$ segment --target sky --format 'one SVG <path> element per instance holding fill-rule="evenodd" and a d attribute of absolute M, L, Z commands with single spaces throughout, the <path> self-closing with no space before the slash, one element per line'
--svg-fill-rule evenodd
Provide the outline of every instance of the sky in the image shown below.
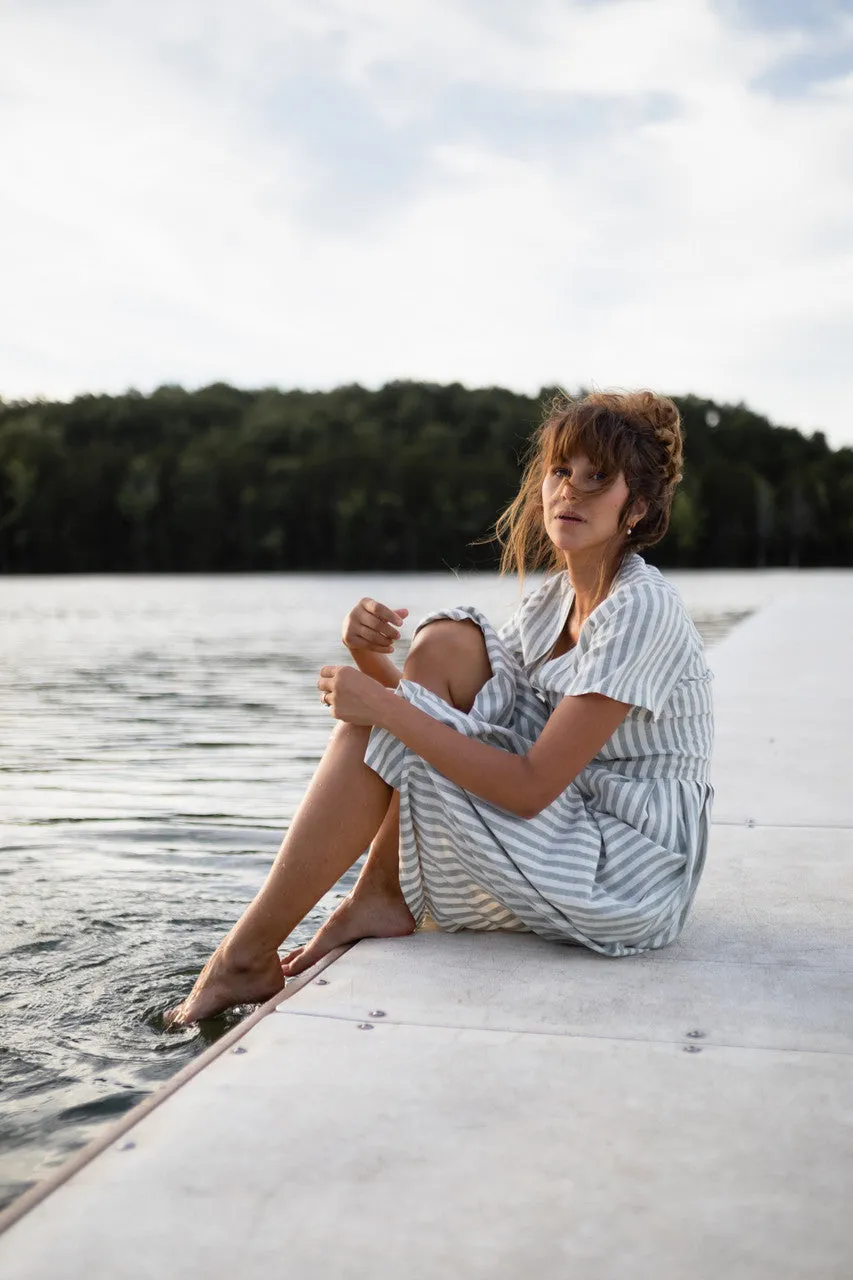
<path fill-rule="evenodd" d="M 545 385 L 652 389 L 745 403 L 779 423 L 824 432 L 834 447 L 853 442 L 853 0 L 240 0 L 4 0 L 0 6 L 0 395 L 7 400 L 229 382 L 242 387 L 325 388 L 356 381 L 370 388 L 398 378 L 504 386 L 532 394 Z"/>

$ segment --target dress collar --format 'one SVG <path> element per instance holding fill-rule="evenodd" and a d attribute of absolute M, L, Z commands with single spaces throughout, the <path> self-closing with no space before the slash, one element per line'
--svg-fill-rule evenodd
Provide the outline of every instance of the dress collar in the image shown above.
<path fill-rule="evenodd" d="M 521 641 L 525 665 L 530 665 L 538 661 L 551 651 L 567 620 L 574 600 L 574 592 L 568 572 L 564 570 L 548 579 L 538 594 L 533 607 L 526 611 L 521 623 Z M 637 552 L 629 552 L 620 566 L 608 594 L 584 622 L 584 628 L 618 586 L 634 577 L 645 563 Z M 577 646 L 560 656 L 564 658 L 576 652 Z"/>

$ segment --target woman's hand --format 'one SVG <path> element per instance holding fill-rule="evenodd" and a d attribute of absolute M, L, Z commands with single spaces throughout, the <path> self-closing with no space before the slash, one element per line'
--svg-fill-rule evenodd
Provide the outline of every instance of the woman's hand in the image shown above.
<path fill-rule="evenodd" d="M 363 598 L 345 618 L 342 631 L 342 642 L 351 651 L 366 651 L 383 654 L 393 654 L 394 643 L 400 636 L 399 628 L 409 613 L 407 609 L 392 610 L 386 606 L 369 598 Z"/>
<path fill-rule="evenodd" d="M 374 679 L 350 666 L 327 665 L 321 668 L 317 685 L 323 700 L 335 718 L 349 724 L 365 726 L 372 726 L 380 723 L 382 707 L 389 697 L 388 690 Z"/>

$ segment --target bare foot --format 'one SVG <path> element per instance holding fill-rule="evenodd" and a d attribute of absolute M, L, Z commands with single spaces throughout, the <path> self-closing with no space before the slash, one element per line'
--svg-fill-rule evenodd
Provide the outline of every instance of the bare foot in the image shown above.
<path fill-rule="evenodd" d="M 217 949 L 205 965 L 190 994 L 181 1004 L 167 1011 L 164 1015 L 166 1026 L 183 1026 L 214 1016 L 237 1004 L 261 1003 L 269 999 L 283 988 L 284 980 L 279 959 L 275 952 L 264 959 L 257 959 L 250 962 L 237 959 L 229 947 L 227 938 Z"/>
<path fill-rule="evenodd" d="M 375 891 L 356 891 L 341 903 L 308 944 L 292 951 L 281 962 L 281 969 L 285 977 L 290 978 L 306 970 L 337 946 L 369 937 L 396 937 L 410 935 L 415 929 L 415 921 L 399 892 L 392 897 Z"/>

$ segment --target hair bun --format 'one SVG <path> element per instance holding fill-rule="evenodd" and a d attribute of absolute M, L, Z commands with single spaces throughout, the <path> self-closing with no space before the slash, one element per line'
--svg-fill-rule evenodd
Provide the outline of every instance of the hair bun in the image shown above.
<path fill-rule="evenodd" d="M 650 431 L 665 453 L 664 465 L 668 484 L 675 488 L 683 476 L 683 442 L 680 413 L 675 403 L 668 397 L 645 390 L 624 394 L 615 398 L 621 402 L 620 409 L 623 416 L 642 430 Z"/>

